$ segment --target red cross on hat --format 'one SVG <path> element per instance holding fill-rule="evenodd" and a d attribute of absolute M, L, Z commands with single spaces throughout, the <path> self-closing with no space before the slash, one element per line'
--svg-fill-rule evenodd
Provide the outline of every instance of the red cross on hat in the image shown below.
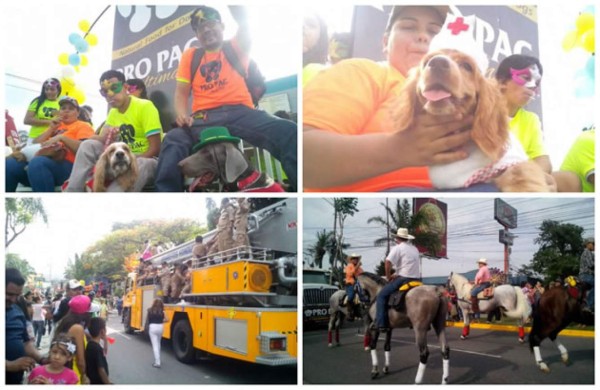
<path fill-rule="evenodd" d="M 457 17 L 455 21 L 447 25 L 447 28 L 451 31 L 452 35 L 457 35 L 461 33 L 463 31 L 468 31 L 470 27 L 469 25 L 464 23 L 464 21 L 463 17 Z"/>

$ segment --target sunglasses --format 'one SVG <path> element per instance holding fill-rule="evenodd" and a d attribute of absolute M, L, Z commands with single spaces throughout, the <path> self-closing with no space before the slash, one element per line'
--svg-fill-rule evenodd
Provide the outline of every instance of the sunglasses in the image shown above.
<path fill-rule="evenodd" d="M 112 96 L 116 95 L 114 94 L 120 93 L 123 89 L 124 84 L 123 82 L 119 82 L 111 83 L 106 82 L 102 84 L 106 85 L 98 91 L 103 97 Z"/>

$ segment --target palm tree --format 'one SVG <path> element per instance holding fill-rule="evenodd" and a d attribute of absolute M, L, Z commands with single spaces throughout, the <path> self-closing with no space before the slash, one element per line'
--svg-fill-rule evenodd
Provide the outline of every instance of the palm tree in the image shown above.
<path fill-rule="evenodd" d="M 326 231 L 324 228 L 321 232 L 317 232 L 317 241 L 311 246 L 307 249 L 307 253 L 313 258 L 313 264 L 318 268 L 322 268 L 323 259 L 326 253 L 331 253 L 335 245 L 334 240 L 335 242 L 333 231 Z"/>
<path fill-rule="evenodd" d="M 386 228 L 386 232 L 395 234 L 397 227 L 406 227 L 411 235 L 415 236 L 414 243 L 417 246 L 423 247 L 427 250 L 426 255 L 435 257 L 436 253 L 440 252 L 442 248 L 442 244 L 440 236 L 432 231 L 429 227 L 430 223 L 425 213 L 418 212 L 415 214 L 411 214 L 411 206 L 407 199 L 396 199 L 395 205 L 391 207 L 385 204 L 381 203 L 386 211 L 386 217 L 375 216 L 368 219 L 368 223 L 374 222 Z M 373 242 L 377 246 L 381 246 L 386 245 L 393 240 L 389 235 L 378 238 Z M 386 252 L 386 258 L 389 253 L 389 246 Z"/>

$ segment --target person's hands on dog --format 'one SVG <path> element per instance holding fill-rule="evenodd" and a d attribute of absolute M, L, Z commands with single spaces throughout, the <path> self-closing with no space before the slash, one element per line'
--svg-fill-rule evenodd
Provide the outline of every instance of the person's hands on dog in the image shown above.
<path fill-rule="evenodd" d="M 395 133 L 398 147 L 402 147 L 403 152 L 401 157 L 404 162 L 403 166 L 427 166 L 450 163 L 464 159 L 469 155 L 462 147 L 471 139 L 470 131 L 473 121 L 473 116 L 439 116 L 435 117 L 430 115 L 420 114 L 415 119 L 415 123 L 412 127 L 405 131 Z"/>

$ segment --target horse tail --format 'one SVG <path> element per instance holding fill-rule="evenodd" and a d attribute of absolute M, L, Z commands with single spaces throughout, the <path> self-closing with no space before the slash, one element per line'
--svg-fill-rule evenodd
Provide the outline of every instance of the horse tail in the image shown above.
<path fill-rule="evenodd" d="M 531 312 L 531 307 L 527 299 L 527 298 L 519 287 L 513 287 L 517 298 L 516 306 L 514 310 L 506 310 L 505 315 L 511 318 L 521 318 L 524 322 L 530 316 Z"/>
<path fill-rule="evenodd" d="M 444 329 L 446 321 L 447 313 L 447 300 L 443 293 L 445 288 L 440 287 L 436 287 L 436 292 L 438 296 L 438 307 L 436 311 L 433 321 L 433 325 L 437 335 L 439 335 Z"/>

